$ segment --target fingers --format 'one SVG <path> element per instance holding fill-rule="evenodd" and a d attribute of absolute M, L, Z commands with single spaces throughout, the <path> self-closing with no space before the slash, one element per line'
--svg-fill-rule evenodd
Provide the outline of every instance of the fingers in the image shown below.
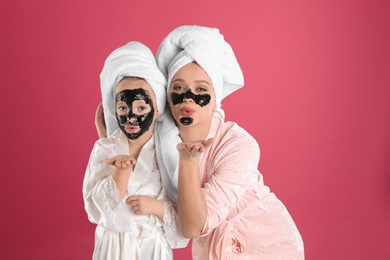
<path fill-rule="evenodd" d="M 177 150 L 180 152 L 194 153 L 203 152 L 205 151 L 205 147 L 200 143 L 181 143 L 177 145 Z"/>
<path fill-rule="evenodd" d="M 131 195 L 133 196 L 129 196 L 126 200 L 126 203 L 129 204 L 133 202 L 135 202 L 139 200 L 139 195 Z"/>
<path fill-rule="evenodd" d="M 140 202 L 140 197 L 142 197 L 138 195 L 134 195 L 127 198 L 126 203 L 130 205 L 132 210 L 136 215 L 140 215 L 142 214 Z"/>
<path fill-rule="evenodd" d="M 105 126 L 104 113 L 102 103 L 100 103 L 97 108 L 96 110 L 95 117 L 95 124 L 98 134 L 99 138 L 107 138 L 106 125 Z"/>
<path fill-rule="evenodd" d="M 134 166 L 136 163 L 136 159 L 126 155 L 120 155 L 109 159 L 106 159 L 104 160 L 106 164 L 114 166 L 118 168 L 125 168 L 129 166 Z"/>
<path fill-rule="evenodd" d="M 129 164 L 130 166 L 130 160 L 128 159 L 124 159 L 120 160 L 116 160 L 115 165 L 116 167 L 121 168 L 126 168 Z"/>
<path fill-rule="evenodd" d="M 106 159 L 105 158 L 104 162 L 109 165 L 113 165 L 115 162 L 115 158 L 113 157 L 114 158 Z"/>
<path fill-rule="evenodd" d="M 103 106 L 102 107 L 102 102 L 100 103 L 99 104 L 96 111 L 96 115 L 104 115 Z"/>
<path fill-rule="evenodd" d="M 180 142 L 177 146 L 177 149 L 180 151 L 184 151 L 190 149 L 191 149 L 195 146 L 193 144 L 181 143 Z"/>
<path fill-rule="evenodd" d="M 135 158 L 131 158 L 130 161 L 130 163 L 133 167 L 136 163 L 136 159 Z"/>

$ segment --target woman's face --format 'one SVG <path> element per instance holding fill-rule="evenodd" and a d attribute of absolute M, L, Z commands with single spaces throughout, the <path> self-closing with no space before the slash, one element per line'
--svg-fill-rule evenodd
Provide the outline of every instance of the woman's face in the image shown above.
<path fill-rule="evenodd" d="M 154 92 L 145 80 L 137 78 L 125 78 L 118 84 L 115 95 L 116 115 L 119 127 L 122 131 L 129 139 L 133 140 L 137 139 L 148 131 L 153 131 L 153 126 L 158 114 L 156 107 Z"/>
<path fill-rule="evenodd" d="M 172 114 L 176 122 L 180 126 L 188 127 L 191 126 L 201 126 L 207 123 L 211 123 L 212 115 L 215 108 L 215 93 L 210 79 L 206 72 L 196 63 L 192 62 L 184 66 L 177 71 L 173 77 L 172 80 L 169 91 L 169 101 Z"/>

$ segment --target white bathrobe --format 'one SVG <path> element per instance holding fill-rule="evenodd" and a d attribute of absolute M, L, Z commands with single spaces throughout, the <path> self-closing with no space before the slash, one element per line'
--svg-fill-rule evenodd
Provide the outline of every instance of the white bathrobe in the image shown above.
<path fill-rule="evenodd" d="M 113 167 L 106 164 L 104 160 L 117 155 L 129 155 L 127 137 L 118 129 L 111 137 L 98 140 L 95 144 L 86 171 L 83 187 L 83 194 L 86 210 L 90 221 L 97 224 L 95 235 L 95 246 L 93 259 L 115 260 L 126 259 L 173 259 L 172 248 L 179 248 L 187 246 L 188 240 L 183 238 L 180 233 L 179 219 L 172 202 L 168 198 L 164 189 L 161 184 L 161 178 L 156 160 L 153 136 L 144 146 L 139 156 L 134 170 L 131 174 L 126 195 L 121 200 L 112 176 Z M 153 215 L 135 215 L 125 200 L 131 195 L 145 195 L 164 201 L 164 221 Z"/>

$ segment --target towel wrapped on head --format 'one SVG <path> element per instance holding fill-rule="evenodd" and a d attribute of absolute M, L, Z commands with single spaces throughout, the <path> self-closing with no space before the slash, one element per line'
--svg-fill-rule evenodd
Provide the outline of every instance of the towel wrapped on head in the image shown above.
<path fill-rule="evenodd" d="M 181 26 L 174 30 L 164 39 L 159 48 L 156 57 L 157 63 L 160 69 L 168 79 L 167 88 L 167 95 L 174 74 L 182 67 L 191 62 L 195 61 L 209 76 L 213 86 L 216 96 L 216 114 L 224 118 L 224 113 L 221 108 L 221 102 L 224 98 L 244 85 L 244 81 L 242 72 L 231 47 L 224 39 L 223 35 L 220 34 L 218 29 L 198 26 Z M 179 156 L 176 146 L 181 142 L 178 130 L 167 106 L 166 112 L 157 120 L 155 136 L 156 142 L 156 152 L 163 184 L 171 200 L 177 203 L 178 168 Z"/>
<path fill-rule="evenodd" d="M 115 113 L 115 103 L 114 96 L 116 88 L 121 79 L 125 77 L 136 77 L 143 78 L 150 86 L 153 90 L 156 98 L 156 102 L 159 115 L 162 115 L 164 111 L 166 103 L 166 93 L 165 91 L 166 79 L 157 66 L 154 56 L 148 47 L 138 42 L 133 41 L 117 49 L 110 54 L 106 60 L 102 71 L 100 75 L 101 83 L 101 88 L 103 103 L 104 115 L 107 131 L 107 136 L 112 135 L 115 130 L 119 128 Z"/>
<path fill-rule="evenodd" d="M 174 75 L 180 68 L 189 63 L 195 61 L 199 66 L 203 68 L 210 78 L 216 95 L 216 106 L 220 109 L 221 102 L 225 97 L 242 87 L 244 85 L 244 81 L 242 72 L 231 47 L 224 39 L 223 35 L 220 34 L 218 29 L 198 26 L 181 26 L 171 32 L 164 40 L 160 46 L 156 56 L 158 66 L 168 79 L 167 90 L 169 92 L 169 86 Z"/>

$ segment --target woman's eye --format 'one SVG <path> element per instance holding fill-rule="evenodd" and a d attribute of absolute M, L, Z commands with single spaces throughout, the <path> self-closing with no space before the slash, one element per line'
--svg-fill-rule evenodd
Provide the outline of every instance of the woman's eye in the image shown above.
<path fill-rule="evenodd" d="M 197 90 L 200 92 L 205 92 L 208 90 L 202 87 L 199 87 Z"/>
<path fill-rule="evenodd" d="M 146 110 L 146 107 L 142 106 L 138 108 L 140 110 L 138 111 L 142 111 Z"/>
<path fill-rule="evenodd" d="M 181 86 L 174 86 L 173 89 L 176 90 L 180 90 L 184 88 Z"/>
<path fill-rule="evenodd" d="M 126 111 L 128 109 L 126 107 L 122 106 L 118 108 L 120 111 Z"/>

